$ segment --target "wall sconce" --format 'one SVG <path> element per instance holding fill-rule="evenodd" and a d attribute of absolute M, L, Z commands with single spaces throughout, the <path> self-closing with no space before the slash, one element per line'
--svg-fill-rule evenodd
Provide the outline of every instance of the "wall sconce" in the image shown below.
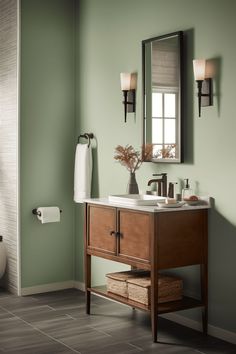
<path fill-rule="evenodd" d="M 210 78 L 206 78 L 206 60 L 202 59 L 196 59 L 198 60 L 193 60 L 193 64 L 194 76 L 197 83 L 198 91 L 198 103 L 199 117 L 201 117 L 201 107 L 209 106 L 213 105 L 212 81 L 212 79 Z"/>
<path fill-rule="evenodd" d="M 124 115 L 125 121 L 126 123 L 127 112 L 135 112 L 135 99 L 136 79 L 136 74 L 134 73 L 122 73 L 120 74 L 121 86 L 121 90 L 123 91 L 124 101 L 123 99 L 124 109 Z"/>

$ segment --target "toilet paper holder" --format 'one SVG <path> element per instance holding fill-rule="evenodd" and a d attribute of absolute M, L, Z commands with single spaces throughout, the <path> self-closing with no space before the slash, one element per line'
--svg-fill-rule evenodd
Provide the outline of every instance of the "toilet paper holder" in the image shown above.
<path fill-rule="evenodd" d="M 36 215 L 37 216 L 41 216 L 41 212 L 37 210 L 39 209 L 35 208 L 32 210 L 32 214 Z M 62 211 L 60 208 L 60 213 L 62 213 Z"/>

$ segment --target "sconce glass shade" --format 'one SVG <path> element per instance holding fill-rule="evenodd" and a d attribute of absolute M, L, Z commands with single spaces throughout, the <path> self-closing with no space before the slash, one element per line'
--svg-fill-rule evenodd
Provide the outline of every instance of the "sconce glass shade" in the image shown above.
<path fill-rule="evenodd" d="M 122 73 L 120 74 L 121 86 L 121 90 L 124 91 L 128 91 L 132 89 L 131 84 L 132 78 L 132 74 L 130 73 Z"/>
<path fill-rule="evenodd" d="M 193 64 L 194 76 L 196 81 L 203 80 L 205 79 L 205 72 L 206 64 L 206 60 L 202 59 L 196 59 L 198 60 L 193 60 Z"/>

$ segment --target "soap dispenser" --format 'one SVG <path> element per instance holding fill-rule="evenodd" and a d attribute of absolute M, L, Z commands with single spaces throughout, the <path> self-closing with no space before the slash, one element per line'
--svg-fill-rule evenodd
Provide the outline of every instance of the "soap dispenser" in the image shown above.
<path fill-rule="evenodd" d="M 184 188 L 182 190 L 182 200 L 190 199 L 189 198 L 192 194 L 193 196 L 193 192 L 191 188 L 190 189 L 189 179 L 184 179 Z"/>

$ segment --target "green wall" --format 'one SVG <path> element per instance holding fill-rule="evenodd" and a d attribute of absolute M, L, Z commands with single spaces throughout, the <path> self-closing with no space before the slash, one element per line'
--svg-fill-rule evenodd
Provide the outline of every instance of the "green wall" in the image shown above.
<path fill-rule="evenodd" d="M 74 147 L 75 143 L 74 134 L 74 76 L 75 72 L 74 57 L 74 1 L 62 0 L 21 0 L 21 68 L 20 72 L 21 80 L 21 88 L 20 104 L 21 108 L 20 137 L 20 203 L 21 223 L 20 227 L 21 235 L 21 287 L 26 287 L 50 283 L 67 281 L 74 279 L 74 226 L 73 181 Z M 31 212 L 33 208 L 40 206 L 53 206 L 58 205 L 62 210 L 60 223 L 41 224 Z"/>
<path fill-rule="evenodd" d="M 236 8 L 234 0 L 136 0 L 83 0 L 79 1 L 57 0 L 21 0 L 21 32 L 20 157 L 21 266 L 23 287 L 66 281 L 74 279 L 83 283 L 83 206 L 73 204 L 73 168 L 76 137 L 83 132 L 93 132 L 96 138 L 93 142 L 94 149 L 93 196 L 106 196 L 112 193 L 125 193 L 129 173 L 113 160 L 114 149 L 117 144 L 131 144 L 138 148 L 142 145 L 141 40 L 179 30 L 185 31 L 186 56 L 185 71 L 186 76 L 185 89 L 185 163 L 180 165 L 145 163 L 136 174 L 141 191 L 147 190 L 147 181 L 154 172 L 167 172 L 169 182 L 188 177 L 198 188 L 198 194 L 214 196 L 215 204 L 209 219 L 209 324 L 231 331 L 235 331 L 235 309 L 236 288 L 234 280 L 236 239 L 234 203 L 236 196 L 234 185 L 236 171 L 234 139 L 236 124 L 234 109 L 234 68 L 236 53 L 234 42 L 236 28 L 234 16 Z M 201 120 L 197 113 L 196 86 L 193 80 L 192 58 L 214 59 L 218 66 L 214 82 L 214 107 L 203 108 Z M 119 74 L 126 71 L 138 73 L 137 114 L 128 114 L 128 123 L 124 123 Z M 41 205 L 57 205 L 63 210 L 61 223 L 42 225 L 31 213 L 31 209 Z M 94 283 L 103 281 L 105 273 L 121 267 L 95 258 Z M 198 282 L 197 269 L 180 269 L 188 291 L 198 293 Z M 76 1 L 76 24 L 74 7 Z"/>
<path fill-rule="evenodd" d="M 235 15 L 236 5 L 235 0 L 145 0 L 86 0 L 77 2 L 76 33 L 76 83 L 76 132 L 93 132 L 96 137 L 94 152 L 94 165 L 93 196 L 105 196 L 112 193 L 125 193 L 129 173 L 124 168 L 114 162 L 113 156 L 115 146 L 119 144 L 131 144 L 138 148 L 142 145 L 141 54 L 141 40 L 180 30 L 185 31 L 186 56 L 185 71 L 186 76 L 185 97 L 185 163 L 180 165 L 155 164 L 147 163 L 137 172 L 137 179 L 141 190 L 145 191 L 152 172 L 167 172 L 169 181 L 174 181 L 178 179 L 189 178 L 193 185 L 199 186 L 197 192 L 201 195 L 209 195 L 215 198 L 215 204 L 210 213 L 209 230 L 209 324 L 231 331 L 235 331 L 235 312 L 236 284 L 233 279 L 236 267 L 236 226 L 234 201 L 236 200 L 235 177 L 236 171 L 234 138 L 236 129 L 235 108 L 235 91 L 234 87 L 236 48 L 233 44 L 236 33 Z M 214 59 L 218 66 L 214 82 L 214 106 L 202 109 L 202 118 L 198 119 L 196 92 L 192 71 L 192 58 Z M 128 115 L 128 122 L 124 124 L 122 98 L 120 88 L 119 73 L 126 72 L 138 72 L 137 103 L 137 113 Z M 76 207 L 76 279 L 83 282 L 83 268 L 82 259 L 83 243 L 82 238 L 83 211 L 81 206 Z M 193 269 L 183 269 L 181 273 L 190 292 L 196 293 L 198 286 L 197 270 Z M 94 270 L 94 280 L 100 282 L 108 268 L 106 263 L 96 259 Z"/>

